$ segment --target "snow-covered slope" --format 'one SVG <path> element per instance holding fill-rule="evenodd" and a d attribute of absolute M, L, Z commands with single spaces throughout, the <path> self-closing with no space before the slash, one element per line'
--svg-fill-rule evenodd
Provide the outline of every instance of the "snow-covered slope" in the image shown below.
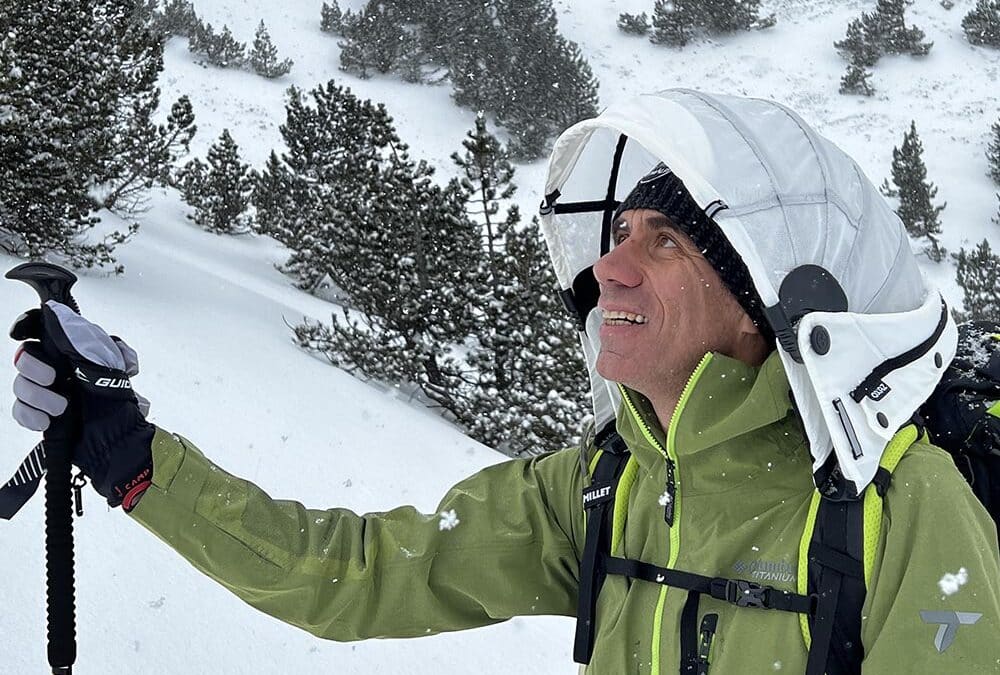
<path fill-rule="evenodd" d="M 153 401 L 152 420 L 193 440 L 223 467 L 255 481 L 275 496 L 294 498 L 314 507 L 342 506 L 361 511 L 386 509 L 408 501 L 429 512 L 449 484 L 503 457 L 466 438 L 431 413 L 334 369 L 295 348 L 282 319 L 327 318 L 332 306 L 297 291 L 272 266 L 285 255 L 270 239 L 221 238 L 192 227 L 176 194 L 156 192 L 136 240 L 119 250 L 128 273 L 119 278 L 83 273 L 76 294 L 86 314 L 135 345 L 143 362 L 135 386 Z M 619 11 L 650 11 L 653 0 L 560 0 L 560 29 L 580 44 L 600 79 L 602 101 L 674 85 L 771 97 L 786 102 L 854 156 L 876 182 L 888 175 L 891 150 L 913 118 L 925 145 L 929 175 L 949 204 L 942 215 L 949 249 L 989 236 L 997 244 L 995 187 L 989 184 L 983 153 L 989 126 L 1000 114 L 1000 53 L 967 45 L 959 24 L 974 1 L 959 0 L 949 12 L 935 0 L 918 0 L 908 14 L 936 44 L 926 59 L 885 58 L 874 71 L 875 99 L 840 96 L 836 87 L 845 64 L 832 48 L 850 20 L 872 1 L 771 0 L 779 22 L 775 28 L 673 50 L 620 34 L 613 25 Z M 89 491 L 85 495 L 86 516 L 77 523 L 79 673 L 345 673 L 571 673 L 572 622 L 565 619 L 523 618 L 489 629 L 412 641 L 375 641 L 350 645 L 325 643 L 255 612 L 179 560 L 176 555 Z M 292 83 L 306 90 L 331 78 L 351 85 L 357 93 L 385 103 L 416 157 L 427 159 L 446 175 L 453 171 L 449 157 L 473 123 L 474 112 L 453 106 L 449 86 L 416 86 L 389 77 L 360 81 L 337 71 L 337 40 L 318 31 L 321 0 L 275 3 L 258 0 L 201 0 L 195 5 L 201 17 L 249 42 L 259 20 L 265 20 L 281 56 L 296 60 L 291 75 L 277 81 L 195 65 L 181 39 L 167 45 L 163 101 L 190 94 L 200 128 L 193 152 L 199 156 L 228 127 L 246 159 L 259 167 L 280 138 L 285 88 Z M 44 673 L 44 600 L 42 500 L 37 498 L 11 523 L 0 523 L 0 635 L 0 673 Z M 5 480 L 36 439 L 1 413 L 0 480 Z M 518 167 L 519 201 L 527 214 L 538 206 L 544 161 Z M 37 300 L 25 285 L 0 282 L 0 307 L 8 322 Z M 924 267 L 958 301 L 950 263 Z M 0 358 L 0 382 L 14 378 L 10 358 Z M 0 401 L 5 411 L 13 401 L 9 392 Z M 5 270 L 19 261 L 0 256 Z"/>

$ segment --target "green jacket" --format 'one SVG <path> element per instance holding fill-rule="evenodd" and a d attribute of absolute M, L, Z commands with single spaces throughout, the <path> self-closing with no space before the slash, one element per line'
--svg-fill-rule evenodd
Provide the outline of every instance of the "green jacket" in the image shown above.
<path fill-rule="evenodd" d="M 489 467 L 453 487 L 430 516 L 408 507 L 360 516 L 342 509 L 310 510 L 295 502 L 273 500 L 256 486 L 218 469 L 186 439 L 156 430 L 153 484 L 131 515 L 200 569 L 255 607 L 321 637 L 336 640 L 417 636 L 496 623 L 519 614 L 575 615 L 579 565 L 585 532 L 581 493 L 589 480 L 581 468 L 594 451 L 569 450 Z M 624 476 L 626 508 L 616 521 L 615 554 L 705 575 L 744 578 L 795 592 L 804 579 L 800 566 L 814 499 L 810 456 L 796 416 L 790 410 L 787 381 L 776 353 L 759 370 L 722 356 L 706 355 L 685 391 L 666 435 L 642 397 L 626 392 L 617 427 L 633 452 Z M 872 523 L 881 520 L 866 551 L 867 598 L 862 623 L 866 673 L 965 674 L 1000 672 L 1000 558 L 994 524 L 944 452 L 922 441 L 909 445 L 915 433 L 896 444 L 907 448 L 896 466 L 885 502 L 873 502 Z M 687 592 L 612 575 L 606 581 L 598 602 L 596 647 L 587 673 L 611 675 L 679 672 L 679 619 Z M 714 674 L 805 672 L 807 630 L 796 614 L 735 606 L 703 596 L 698 612 L 719 614 L 709 670 Z M 934 644 L 941 625 L 923 622 L 921 611 L 951 611 L 982 614 L 975 624 L 959 625 L 953 642 L 941 653 Z M 677 463 L 676 521 L 668 528 L 661 503 L 666 477 L 666 454 Z M 955 592 L 938 584 L 949 573 L 968 580 Z M 453 510 L 458 522 L 454 525 L 439 514 Z"/>

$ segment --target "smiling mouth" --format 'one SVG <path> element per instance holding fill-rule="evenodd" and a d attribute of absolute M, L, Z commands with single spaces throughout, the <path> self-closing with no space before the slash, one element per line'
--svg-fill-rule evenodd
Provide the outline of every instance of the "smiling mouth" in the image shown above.
<path fill-rule="evenodd" d="M 633 325 L 641 325 L 647 323 L 647 319 L 644 315 L 621 311 L 612 311 L 604 310 L 602 324 L 610 326 Z"/>

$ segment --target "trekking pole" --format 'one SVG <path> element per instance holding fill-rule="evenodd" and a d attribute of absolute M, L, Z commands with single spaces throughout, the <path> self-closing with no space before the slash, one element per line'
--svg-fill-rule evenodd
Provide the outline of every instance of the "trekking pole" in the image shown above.
<path fill-rule="evenodd" d="M 47 337 L 43 335 L 42 347 L 56 369 L 56 379 L 51 388 L 69 400 L 66 413 L 53 419 L 43 435 L 42 445 L 45 469 L 45 514 L 48 639 L 47 652 L 53 675 L 70 675 L 76 658 L 73 529 L 73 496 L 71 480 L 72 449 L 78 426 L 78 415 L 72 395 L 72 368 Z M 7 271 L 6 278 L 25 282 L 37 292 L 42 306 L 50 299 L 68 306 L 79 314 L 79 309 L 71 294 L 71 288 L 77 279 L 74 274 L 58 266 L 42 262 L 28 262 Z"/>

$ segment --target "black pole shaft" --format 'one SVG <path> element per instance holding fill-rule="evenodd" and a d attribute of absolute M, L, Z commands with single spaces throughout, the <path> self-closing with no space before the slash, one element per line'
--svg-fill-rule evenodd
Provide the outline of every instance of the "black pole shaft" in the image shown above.
<path fill-rule="evenodd" d="M 68 447 L 65 443 L 46 441 L 47 472 L 45 480 L 47 602 L 48 616 L 48 659 L 53 675 L 69 675 L 76 657 L 75 624 L 75 597 L 71 465 Z"/>

